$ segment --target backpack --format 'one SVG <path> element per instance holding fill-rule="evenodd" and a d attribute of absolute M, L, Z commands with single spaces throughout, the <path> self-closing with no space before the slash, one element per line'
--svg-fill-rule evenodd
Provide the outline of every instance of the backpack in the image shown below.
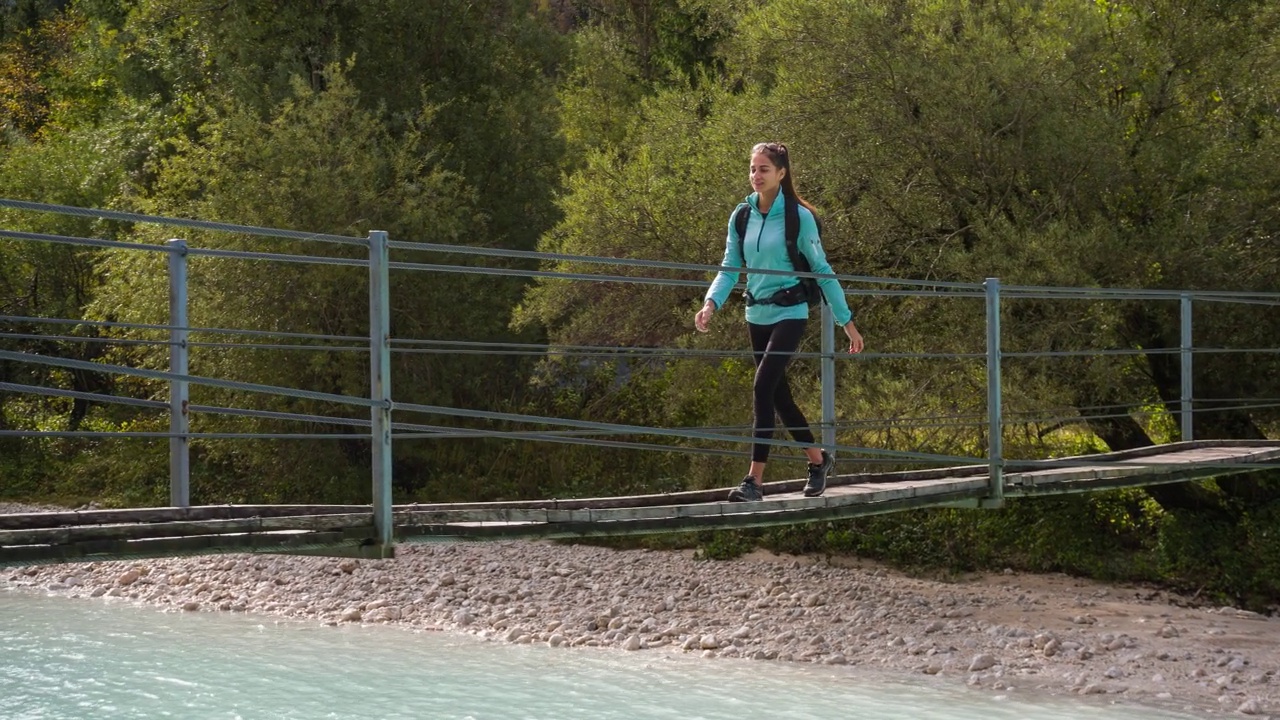
<path fill-rule="evenodd" d="M 807 259 L 798 249 L 799 220 L 799 203 L 784 193 L 779 194 L 783 199 L 786 248 L 791 262 L 797 272 L 811 272 L 811 267 Z M 746 268 L 744 244 L 751 206 L 744 202 L 734 214 L 734 226 L 739 238 L 742 267 Z M 799 281 L 805 301 L 811 304 L 817 301 L 826 302 L 816 278 L 802 277 Z"/>

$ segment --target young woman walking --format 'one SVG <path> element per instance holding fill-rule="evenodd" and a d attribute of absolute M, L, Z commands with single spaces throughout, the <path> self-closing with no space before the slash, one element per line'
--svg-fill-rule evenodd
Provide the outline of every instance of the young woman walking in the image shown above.
<path fill-rule="evenodd" d="M 787 242 L 789 223 L 795 247 L 814 273 L 834 274 L 823 251 L 813 207 L 796 193 L 787 146 L 781 143 L 760 143 L 751 149 L 749 178 L 754 192 L 736 209 L 730 220 L 722 268 L 706 293 L 704 305 L 694 317 L 695 329 L 706 333 L 711 316 L 723 305 L 743 269 L 747 270 L 746 315 L 756 371 L 753 386 L 753 435 L 756 440 L 771 440 L 775 434 L 775 413 L 796 441 L 807 445 L 805 452 L 809 461 L 805 497 L 821 496 L 835 463 L 829 453 L 819 448 L 803 414 L 792 398 L 785 371 L 800 343 L 808 319 L 810 304 L 818 301 L 795 275 L 751 273 L 756 269 L 798 271 Z M 863 340 L 855 325 L 842 288 L 834 278 L 824 278 L 815 283 L 849 340 L 849 353 L 862 352 Z M 750 470 L 740 485 L 729 493 L 729 501 L 754 501 L 763 499 L 762 481 L 771 446 L 763 442 L 752 443 Z"/>

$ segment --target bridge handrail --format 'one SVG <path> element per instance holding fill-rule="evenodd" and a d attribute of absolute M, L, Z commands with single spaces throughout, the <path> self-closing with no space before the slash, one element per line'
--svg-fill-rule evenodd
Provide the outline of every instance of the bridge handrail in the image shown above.
<path fill-rule="evenodd" d="M 31 211 L 166 225 L 298 240 L 311 240 L 368 247 L 369 239 L 355 237 L 152 215 L 120 211 L 69 206 L 0 198 L 0 206 Z M 1280 293 L 1255 291 L 1039 286 L 1035 285 L 1003 285 L 1001 291 L 1006 297 L 1067 299 L 1160 299 L 1175 300 L 1187 295 L 1202 300 L 1280 304 Z M 388 241 L 388 248 L 512 259 L 530 259 L 551 262 L 578 262 L 658 269 L 713 272 L 721 269 L 719 265 L 528 251 L 424 242 Z M 970 291 L 956 295 L 981 298 L 983 283 L 897 278 L 757 269 L 752 273 L 838 279 L 843 282 L 941 289 L 927 294 L 944 294 L 939 290 Z M 368 267 L 368 260 L 272 254 L 192 249 L 191 254 L 239 253 L 231 256 L 296 261 L 306 259 Z M 472 271 L 469 266 L 393 263 L 392 268 L 458 272 Z M 607 279 L 626 281 L 630 276 L 607 276 L 537 271 L 537 276 L 549 275 L 571 279 Z M 535 272 L 516 268 L 482 268 L 493 274 L 520 274 Z M 83 242 L 115 247 L 127 245 L 113 241 L 80 238 Z M 164 246 L 133 243 L 128 245 L 134 249 L 169 251 Z M 691 282 L 701 287 L 706 281 L 671 281 L 682 285 Z M 57 236 L 46 236 L 51 241 L 76 240 Z M 887 289 L 865 290 L 869 294 L 884 294 Z"/>

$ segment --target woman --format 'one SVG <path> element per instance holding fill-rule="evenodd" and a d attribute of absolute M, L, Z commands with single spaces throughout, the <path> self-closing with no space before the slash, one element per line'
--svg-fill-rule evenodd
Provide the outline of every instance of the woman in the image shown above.
<path fill-rule="evenodd" d="M 796 247 L 814 273 L 834 274 L 823 252 L 813 207 L 795 192 L 787 147 L 781 143 L 762 143 L 753 147 L 750 162 L 750 181 L 754 191 L 731 217 L 722 267 L 707 292 L 704 304 L 694 317 L 696 330 L 706 333 L 711 317 L 722 305 L 739 278 L 738 268 L 748 269 L 746 315 L 756 371 L 753 388 L 753 442 L 749 472 L 739 487 L 729 492 L 729 501 L 754 501 L 763 499 L 762 481 L 771 446 L 764 441 L 774 438 L 776 412 L 796 441 L 810 446 L 804 449 L 809 461 L 805 497 L 820 497 L 835 464 L 830 454 L 819 448 L 804 416 L 792 398 L 785 372 L 793 353 L 798 349 L 809 315 L 809 300 L 797 276 L 751 273 L 751 269 L 796 270 L 786 243 L 788 203 L 793 204 L 792 221 L 799 220 Z M 864 344 L 837 279 L 825 278 L 816 283 L 849 340 L 849 353 L 860 353 Z M 746 214 L 745 232 L 739 235 L 740 222 L 734 222 L 740 212 Z"/>

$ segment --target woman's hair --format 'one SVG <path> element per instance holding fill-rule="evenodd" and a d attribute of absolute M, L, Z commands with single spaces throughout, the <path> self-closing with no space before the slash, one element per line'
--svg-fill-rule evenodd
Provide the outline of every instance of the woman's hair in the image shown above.
<path fill-rule="evenodd" d="M 791 167 L 788 148 L 784 143 L 776 142 L 765 142 L 755 145 L 752 149 L 751 155 L 759 153 L 765 154 L 776 167 L 786 171 L 781 183 L 782 192 L 792 198 L 801 205 L 809 209 L 817 217 L 816 208 L 797 193 L 794 186 L 793 177 L 793 172 Z"/>

